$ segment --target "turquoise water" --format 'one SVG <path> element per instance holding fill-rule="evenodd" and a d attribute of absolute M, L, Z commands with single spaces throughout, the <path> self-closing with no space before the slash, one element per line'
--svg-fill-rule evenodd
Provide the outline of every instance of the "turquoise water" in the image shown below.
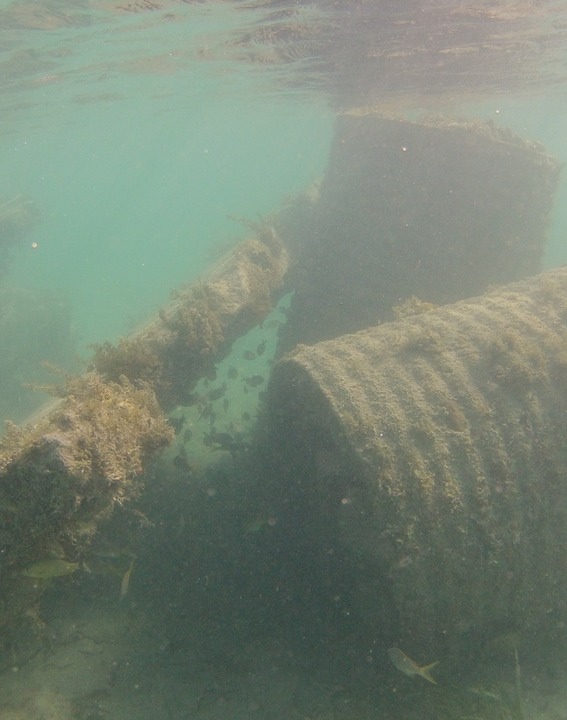
<path fill-rule="evenodd" d="M 7 3 L 1 14 L 2 32 L 0 115 L 1 197 L 28 196 L 36 205 L 42 219 L 11 252 L 9 271 L 3 285 L 36 293 L 37 303 L 52 303 L 56 328 L 42 341 L 36 328 L 30 331 L 38 341 L 16 351 L 24 354 L 19 368 L 11 352 L 5 372 L 17 378 L 5 392 L 0 416 L 21 420 L 42 397 L 20 387 L 23 383 L 49 381 L 39 364 L 45 360 L 75 371 L 90 354 L 89 343 L 113 341 L 133 330 L 168 300 L 171 290 L 191 281 L 205 271 L 247 233 L 245 225 L 278 210 L 285 201 L 323 173 L 332 129 L 332 115 L 326 98 L 318 92 L 281 90 L 281 70 L 247 61 L 237 41 L 239 34 L 264 18 L 260 11 L 239 12 L 237 3 L 166 3 L 163 11 L 130 12 L 122 9 L 136 4 L 54 4 Z M 61 342 L 62 324 L 68 325 L 66 343 Z"/>
<path fill-rule="evenodd" d="M 243 233 L 243 227 L 230 216 L 254 220 L 277 209 L 284 197 L 302 188 L 322 171 L 331 122 L 323 109 L 240 97 L 238 93 L 209 99 L 197 92 L 185 107 L 168 111 L 155 104 L 126 100 L 109 106 L 97 105 L 83 108 L 72 124 L 47 130 L 23 129 L 4 139 L 4 192 L 24 192 L 36 198 L 44 218 L 15 260 L 13 282 L 58 288 L 71 296 L 75 323 L 84 342 L 113 339 L 167 300 L 170 289 L 195 278 Z M 39 245 L 32 251 L 31 242 Z"/>
<path fill-rule="evenodd" d="M 1 167 L 0 194 L 29 194 L 41 209 L 42 221 L 15 255 L 10 282 L 61 291 L 70 298 L 74 325 L 81 344 L 119 337 L 167 300 L 171 289 L 196 277 L 242 236 L 244 228 L 235 218 L 254 220 L 277 209 L 284 199 L 317 178 L 323 172 L 333 120 L 323 98 L 278 93 L 266 73 L 215 54 L 215 44 L 243 21 L 229 6 L 221 3 L 195 7 L 175 5 L 175 19 L 127 13 L 96 17 L 95 26 L 15 31 L 7 35 L 20 48 L 11 52 L 40 57 L 42 66 L 22 79 L 14 72 L 2 99 L 5 122 L 0 138 Z"/>

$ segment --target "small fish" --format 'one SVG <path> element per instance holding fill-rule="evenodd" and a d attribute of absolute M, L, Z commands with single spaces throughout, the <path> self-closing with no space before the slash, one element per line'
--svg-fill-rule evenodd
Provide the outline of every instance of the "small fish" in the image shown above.
<path fill-rule="evenodd" d="M 209 381 L 213 382 L 216 380 L 217 376 L 217 371 L 214 365 L 212 365 L 206 370 L 205 374 L 205 378 Z"/>
<path fill-rule="evenodd" d="M 135 560 L 133 557 L 128 568 L 122 577 L 120 591 L 119 600 L 121 600 L 125 597 L 128 592 L 129 586 Z"/>
<path fill-rule="evenodd" d="M 193 435 L 193 433 L 191 429 L 186 429 L 183 435 L 183 441 L 184 443 L 188 442 L 192 439 Z"/>
<path fill-rule="evenodd" d="M 497 702 L 502 702 L 502 697 L 498 694 L 487 689 L 482 686 L 472 687 L 468 688 L 469 692 L 484 698 L 488 698 Z"/>
<path fill-rule="evenodd" d="M 249 412 L 246 411 L 242 413 L 242 419 L 246 422 L 250 422 L 251 420 L 251 416 Z"/>
<path fill-rule="evenodd" d="M 170 425 L 174 428 L 176 435 L 179 433 L 186 421 L 185 415 L 178 417 L 169 417 L 169 421 Z"/>
<path fill-rule="evenodd" d="M 243 354 L 243 358 L 247 360 L 254 360 L 256 357 L 255 353 L 249 350 L 246 350 Z"/>
<path fill-rule="evenodd" d="M 213 428 L 209 434 L 204 434 L 203 444 L 216 450 L 223 450 L 231 453 L 244 452 L 248 451 L 249 447 L 242 439 L 239 433 L 233 436 L 225 432 L 217 432 Z"/>
<path fill-rule="evenodd" d="M 223 408 L 225 413 L 228 411 L 229 407 L 229 401 L 226 397 L 223 401 Z"/>
<path fill-rule="evenodd" d="M 46 580 L 55 577 L 70 575 L 79 569 L 79 563 L 69 562 L 60 558 L 46 558 L 34 563 L 22 570 L 22 575 L 32 578 Z"/>
<path fill-rule="evenodd" d="M 259 344 L 256 349 L 256 352 L 257 356 L 262 356 L 266 348 L 266 341 L 264 338 Z"/>
<path fill-rule="evenodd" d="M 229 366 L 227 373 L 227 377 L 230 379 L 236 379 L 238 376 L 238 369 L 232 366 L 230 368 Z"/>
<path fill-rule="evenodd" d="M 209 437 L 210 443 L 218 445 L 223 449 L 229 450 L 234 446 L 236 442 L 234 438 L 228 433 L 224 432 L 211 431 L 208 437 Z"/>
<path fill-rule="evenodd" d="M 265 378 L 262 376 L 257 374 L 252 376 L 243 378 L 244 382 L 250 387 L 256 387 L 265 382 Z"/>
<path fill-rule="evenodd" d="M 206 403 L 201 409 L 200 416 L 199 414 L 198 420 L 207 419 L 211 418 L 212 412 L 212 404 L 210 403 Z"/>
<path fill-rule="evenodd" d="M 190 471 L 191 467 L 187 459 L 187 455 L 180 452 L 174 457 L 172 462 L 174 467 L 180 472 L 185 473 Z"/>
<path fill-rule="evenodd" d="M 210 401 L 215 401 L 221 398 L 227 390 L 227 385 L 224 381 L 221 386 L 211 390 L 208 393 L 208 397 Z"/>
<path fill-rule="evenodd" d="M 397 647 L 393 647 L 388 650 L 389 658 L 395 667 L 403 673 L 409 676 L 420 676 L 429 682 L 434 684 L 438 684 L 436 682 L 430 674 L 431 669 L 438 665 L 438 661 L 420 667 L 410 658 L 406 655 Z"/>

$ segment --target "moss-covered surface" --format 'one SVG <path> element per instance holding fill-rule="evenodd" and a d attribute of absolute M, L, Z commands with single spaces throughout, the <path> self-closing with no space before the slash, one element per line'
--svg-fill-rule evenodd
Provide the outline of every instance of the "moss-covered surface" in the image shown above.
<path fill-rule="evenodd" d="M 150 388 L 141 384 L 135 386 L 124 377 L 118 382 L 107 382 L 98 374 L 90 373 L 82 377 L 69 377 L 61 391 L 63 396 L 61 404 L 36 425 L 21 427 L 9 426 L 0 446 L 0 539 L 2 547 L 0 580 L 1 586 L 0 626 L 7 632 L 31 614 L 41 591 L 41 581 L 21 575 L 23 571 L 37 561 L 55 558 L 76 562 L 81 560 L 102 519 L 108 517 L 114 507 L 136 497 L 141 491 L 140 477 L 145 460 L 172 440 L 173 433 Z"/>
<path fill-rule="evenodd" d="M 445 653 L 467 646 L 473 634 L 511 622 L 528 628 L 547 616 L 566 613 L 567 587 L 562 570 L 564 545 L 567 541 L 567 493 L 565 489 L 567 414 L 567 381 L 565 345 L 567 341 L 567 271 L 560 269 L 475 299 L 431 311 L 311 347 L 301 346 L 273 369 L 266 422 L 273 425 L 271 443 L 277 456 L 299 471 L 282 482 L 301 482 L 310 501 L 336 527 L 344 545 L 356 558 L 358 607 L 373 631 L 406 640 L 407 644 Z"/>

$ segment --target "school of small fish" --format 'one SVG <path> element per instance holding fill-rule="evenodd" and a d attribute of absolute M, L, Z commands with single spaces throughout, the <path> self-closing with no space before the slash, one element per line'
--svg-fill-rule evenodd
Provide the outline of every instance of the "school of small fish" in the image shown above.
<path fill-rule="evenodd" d="M 187 422 L 185 414 L 173 413 L 169 420 L 179 439 L 178 450 L 172 461 L 174 467 L 181 473 L 186 474 L 192 472 L 192 465 L 189 461 L 185 444 L 200 438 L 203 445 L 213 450 L 223 450 L 232 454 L 247 451 L 249 446 L 244 440 L 242 427 L 238 421 L 224 422 L 227 431 L 222 432 L 217 429 L 217 419 L 226 418 L 230 421 L 231 395 L 234 399 L 234 390 L 240 388 L 242 393 L 247 394 L 251 391 L 256 395 L 259 402 L 263 402 L 265 398 L 265 391 L 260 389 L 266 382 L 266 377 L 260 373 L 246 374 L 241 367 L 230 365 L 226 368 L 225 378 L 219 383 L 217 379 L 221 369 L 211 365 L 205 374 L 202 383 L 202 389 L 189 395 L 186 402 L 186 407 L 195 406 L 197 414 L 196 419 L 188 422 L 189 427 L 183 429 Z M 247 362 L 254 361 L 263 356 L 267 348 L 267 340 L 263 337 L 253 349 L 246 349 L 240 352 L 240 359 Z M 245 409 L 239 416 L 244 423 L 251 423 L 254 417 Z M 197 433 L 195 424 L 205 422 L 208 426 L 207 432 Z M 277 328 L 282 323 L 278 320 L 265 326 Z M 230 385 L 230 381 L 238 381 L 238 384 Z"/>

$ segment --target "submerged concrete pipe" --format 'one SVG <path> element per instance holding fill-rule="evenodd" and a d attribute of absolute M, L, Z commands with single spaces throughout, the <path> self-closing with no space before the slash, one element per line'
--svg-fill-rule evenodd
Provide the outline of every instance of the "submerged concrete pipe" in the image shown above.
<path fill-rule="evenodd" d="M 303 525 L 324 519 L 326 538 L 330 526 L 352 562 L 353 583 L 351 601 L 371 637 L 384 636 L 407 647 L 428 647 L 434 653 L 453 649 L 473 634 L 505 627 L 531 628 L 566 611 L 567 579 L 563 569 L 567 535 L 567 267 L 501 288 L 478 298 L 434 309 L 423 303 L 425 312 L 309 347 L 302 345 L 275 365 L 269 389 L 267 411 L 267 447 L 285 472 L 273 480 L 281 497 L 295 486 L 313 515 L 302 519 Z M 409 313 L 418 312 L 420 303 L 414 299 L 405 306 Z"/>

